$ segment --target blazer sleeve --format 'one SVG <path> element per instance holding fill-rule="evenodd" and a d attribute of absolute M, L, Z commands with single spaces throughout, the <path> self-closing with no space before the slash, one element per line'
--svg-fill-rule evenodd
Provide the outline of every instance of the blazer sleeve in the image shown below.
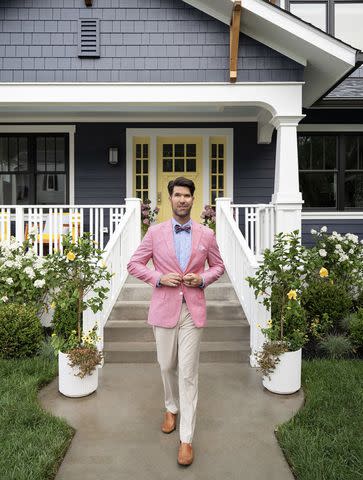
<path fill-rule="evenodd" d="M 150 227 L 144 237 L 141 243 L 132 256 L 127 266 L 127 270 L 129 274 L 153 286 L 156 286 L 159 279 L 163 274 L 155 270 L 152 270 L 146 266 L 148 262 L 153 255 L 153 240 L 152 227 Z"/>
<path fill-rule="evenodd" d="M 207 255 L 207 259 L 209 267 L 209 269 L 204 271 L 203 275 L 205 282 L 205 287 L 214 282 L 224 273 L 225 267 L 222 259 L 220 253 L 218 245 L 216 241 L 216 237 L 212 231 L 210 233 L 211 237 L 210 241 Z"/>

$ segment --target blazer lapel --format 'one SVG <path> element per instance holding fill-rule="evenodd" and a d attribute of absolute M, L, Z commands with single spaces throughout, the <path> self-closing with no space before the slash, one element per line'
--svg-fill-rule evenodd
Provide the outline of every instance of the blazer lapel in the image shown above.
<path fill-rule="evenodd" d="M 196 222 L 192 220 L 192 231 L 191 229 L 192 237 L 192 243 L 189 261 L 186 267 L 184 272 L 186 272 L 188 269 L 195 254 L 196 254 L 197 250 L 202 234 L 202 229 L 200 225 Z"/>
<path fill-rule="evenodd" d="M 167 248 L 169 254 L 169 258 L 173 261 L 178 271 L 182 273 L 179 263 L 177 259 L 174 244 L 174 240 L 172 226 L 172 222 L 170 219 L 170 221 L 166 223 L 163 232 L 164 237 Z"/>

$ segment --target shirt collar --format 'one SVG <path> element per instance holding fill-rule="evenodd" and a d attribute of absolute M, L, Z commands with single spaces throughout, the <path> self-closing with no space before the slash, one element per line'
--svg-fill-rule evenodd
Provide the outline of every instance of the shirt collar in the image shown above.
<path fill-rule="evenodd" d="M 192 219 L 191 219 L 186 223 L 182 225 L 176 221 L 174 217 L 172 217 L 172 221 L 173 227 L 173 229 L 175 225 L 179 225 L 184 227 L 184 226 L 188 225 L 192 226 Z"/>

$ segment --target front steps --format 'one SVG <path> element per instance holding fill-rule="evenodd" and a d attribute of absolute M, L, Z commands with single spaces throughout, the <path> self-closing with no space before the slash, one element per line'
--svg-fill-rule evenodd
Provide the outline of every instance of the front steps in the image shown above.
<path fill-rule="evenodd" d="M 106 363 L 153 363 L 157 362 L 156 347 L 152 327 L 146 323 L 149 304 L 152 292 L 152 287 L 139 280 L 129 276 L 116 302 L 104 329 L 104 355 Z M 249 362 L 250 349 L 249 344 L 249 326 L 226 272 L 219 280 L 206 288 L 207 308 L 207 325 L 204 329 L 201 343 L 200 362 Z"/>

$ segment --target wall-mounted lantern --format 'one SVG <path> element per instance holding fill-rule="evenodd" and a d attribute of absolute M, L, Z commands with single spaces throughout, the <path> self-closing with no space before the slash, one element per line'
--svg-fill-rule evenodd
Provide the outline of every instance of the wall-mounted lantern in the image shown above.
<path fill-rule="evenodd" d="M 109 157 L 108 161 L 110 165 L 117 165 L 118 163 L 118 147 L 109 147 Z"/>

